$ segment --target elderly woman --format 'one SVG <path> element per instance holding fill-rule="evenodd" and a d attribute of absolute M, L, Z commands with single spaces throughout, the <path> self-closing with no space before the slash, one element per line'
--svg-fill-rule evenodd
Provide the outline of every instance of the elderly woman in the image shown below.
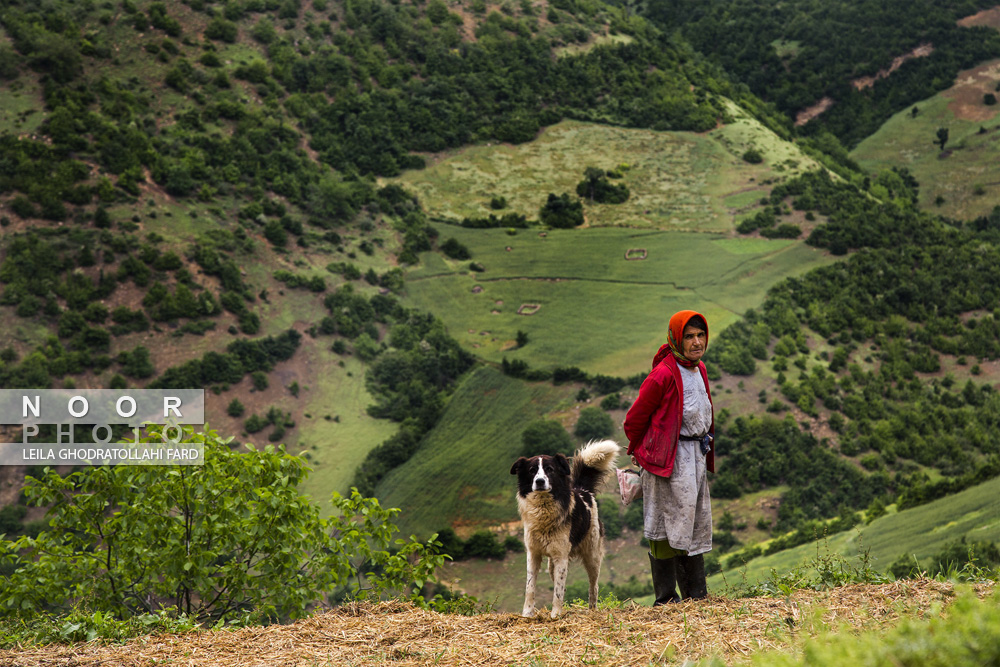
<path fill-rule="evenodd" d="M 701 361 L 708 344 L 708 325 L 703 315 L 686 309 L 671 316 L 668 329 L 668 342 L 661 347 L 653 359 L 651 371 L 641 386 L 638 396 L 625 418 L 624 431 L 629 441 L 628 452 L 642 469 L 641 480 L 643 493 L 644 533 L 650 544 L 650 560 L 656 605 L 692 598 L 704 598 L 707 592 L 703 554 L 712 549 L 712 519 L 706 471 L 714 472 L 714 416 L 706 369 Z"/>

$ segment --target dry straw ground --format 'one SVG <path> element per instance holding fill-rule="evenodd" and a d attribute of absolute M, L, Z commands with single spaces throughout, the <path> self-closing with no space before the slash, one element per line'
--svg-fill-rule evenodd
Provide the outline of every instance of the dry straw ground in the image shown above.
<path fill-rule="evenodd" d="M 142 637 L 121 645 L 82 644 L 27 647 L 18 651 L 0 651 L 0 666 L 172 665 L 227 666 L 400 665 L 622 665 L 677 664 L 717 655 L 730 665 L 761 649 L 788 649 L 798 639 L 832 627 L 843 632 L 875 630 L 895 624 L 901 617 L 934 613 L 952 598 L 952 585 L 925 580 L 866 586 L 858 585 L 820 592 L 794 591 L 790 597 L 737 599 L 715 598 L 654 608 L 631 606 L 590 612 L 584 608 L 573 608 L 559 620 L 525 619 L 513 614 L 486 613 L 470 617 L 429 612 L 402 603 L 352 604 L 288 625 Z"/>

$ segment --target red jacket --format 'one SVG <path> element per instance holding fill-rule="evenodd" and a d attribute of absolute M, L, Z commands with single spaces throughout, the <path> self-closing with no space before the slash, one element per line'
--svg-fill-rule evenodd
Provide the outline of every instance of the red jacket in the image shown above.
<path fill-rule="evenodd" d="M 624 430 L 629 442 L 627 453 L 633 456 L 642 468 L 658 476 L 668 477 L 672 474 L 681 428 L 683 404 L 683 382 L 676 359 L 668 353 L 654 367 L 641 386 L 636 400 L 627 413 L 624 422 Z M 700 361 L 698 365 L 711 403 L 711 395 L 705 364 Z M 707 470 L 714 473 L 714 442 L 706 457 Z M 710 433 L 714 435 L 714 411 Z"/>

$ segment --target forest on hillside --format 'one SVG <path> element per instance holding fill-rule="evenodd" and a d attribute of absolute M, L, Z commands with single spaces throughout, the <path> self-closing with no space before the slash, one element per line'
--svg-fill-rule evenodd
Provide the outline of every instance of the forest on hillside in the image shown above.
<path fill-rule="evenodd" d="M 179 322 L 193 334 L 213 328 L 212 319 L 225 310 L 237 316 L 239 333 L 253 335 L 259 328 L 255 299 L 236 267 L 255 248 L 250 235 L 262 236 L 275 253 L 313 246 L 345 251 L 338 229 L 386 219 L 403 238 L 398 260 L 408 264 L 431 245 L 425 212 L 403 193 L 376 188 L 373 177 L 422 166 L 421 152 L 489 140 L 523 142 L 534 137 L 540 126 L 570 116 L 665 129 L 704 130 L 725 115 L 711 91 L 729 90 L 726 78 L 651 30 L 627 43 L 552 60 L 551 49 L 600 28 L 630 30 L 630 23 L 601 3 L 574 5 L 575 29 L 557 20 L 544 32 L 529 3 L 510 16 L 495 12 L 485 16 L 473 42 L 463 41 L 456 28 L 457 17 L 440 2 L 423 7 L 377 2 L 348 2 L 344 6 L 266 2 L 192 3 L 169 6 L 163 3 L 6 3 L 0 18 L 11 44 L 0 46 L 0 70 L 9 90 L 22 90 L 37 77 L 45 108 L 44 119 L 31 134 L 0 133 L 0 194 L 6 202 L 2 225 L 39 220 L 58 225 L 19 224 L 4 266 L 3 305 L 50 326 L 59 339 L 17 364 L 8 350 L 3 371 L 10 385 L 48 386 L 45 378 L 109 367 L 109 337 L 149 329 L 151 322 Z M 165 248 L 162 235 L 138 235 L 140 216 L 114 221 L 108 211 L 141 203 L 150 186 L 210 214 L 204 233 L 185 248 Z M 127 280 L 145 293 L 142 309 L 120 306 L 113 313 L 99 304 Z M 123 378 L 144 379 L 151 375 L 139 349 L 118 360 Z M 255 45 L 249 56 L 219 58 L 242 37 Z M 386 288 L 399 284 L 393 272 L 365 278 Z M 231 204 L 239 208 L 237 225 L 229 224 L 221 210 Z M 191 262 L 213 279 L 204 284 L 190 275 Z M 331 263 L 332 273 L 352 275 L 350 262 Z M 358 248 L 370 256 L 375 250 L 370 242 Z"/>
<path fill-rule="evenodd" d="M 952 85 L 957 72 L 1000 55 L 1000 32 L 987 27 L 959 27 L 958 20 L 995 6 L 994 0 L 901 1 L 862 0 L 855 2 L 822 2 L 803 0 L 775 3 L 764 0 L 649 0 L 643 14 L 666 31 L 678 30 L 691 45 L 760 97 L 791 118 L 828 96 L 834 104 L 803 127 L 805 134 L 829 132 L 850 148 L 872 133 L 892 115 Z M 905 60 L 890 76 L 878 76 L 893 67 L 893 61 L 929 44 L 930 54 Z M 877 80 L 865 87 L 856 83 L 867 76 Z"/>

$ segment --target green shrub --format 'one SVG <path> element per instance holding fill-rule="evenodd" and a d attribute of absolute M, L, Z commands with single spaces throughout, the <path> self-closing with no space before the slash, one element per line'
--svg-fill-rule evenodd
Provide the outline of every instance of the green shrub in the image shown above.
<path fill-rule="evenodd" d="M 227 405 L 227 414 L 232 417 L 239 417 L 243 415 L 245 411 L 244 405 L 236 397 Z"/>
<path fill-rule="evenodd" d="M 570 454 L 573 449 L 573 441 L 562 425 L 557 422 L 549 420 L 536 420 L 528 425 L 522 432 L 522 455 L 528 457 L 539 455 Z"/>
<path fill-rule="evenodd" d="M 450 238 L 440 245 L 441 251 L 449 258 L 457 260 L 465 260 L 470 258 L 471 254 L 467 247 L 456 239 L 454 238 Z"/>
<path fill-rule="evenodd" d="M 582 409 L 574 429 L 574 434 L 584 440 L 593 440 L 607 438 L 613 434 L 615 426 L 611 416 L 601 409 L 596 407 L 590 407 Z"/>
<path fill-rule="evenodd" d="M 488 530 L 480 530 L 475 533 L 466 540 L 464 550 L 464 556 L 467 558 L 497 558 L 501 559 L 506 555 L 506 550 L 502 544 L 498 541 L 496 535 L 492 532 Z"/>
<path fill-rule="evenodd" d="M 69 613 L 82 608 L 121 620 L 177 610 L 196 620 L 299 618 L 338 586 L 352 598 L 386 595 L 413 596 L 443 562 L 434 542 L 393 540 L 395 509 L 383 509 L 374 498 L 364 498 L 354 489 L 349 499 L 333 493 L 331 519 L 321 518 L 320 511 L 298 488 L 308 472 L 304 461 L 277 447 L 233 451 L 215 432 L 197 433 L 184 427 L 182 442 L 204 446 L 204 465 L 185 467 L 181 475 L 174 466 L 94 466 L 63 476 L 49 468 L 38 478 L 29 477 L 24 492 L 29 504 L 48 507 L 48 526 L 36 537 L 0 541 L 0 559 L 14 566 L 12 574 L 0 576 L 0 607 L 9 615 L 31 620 L 43 612 Z M 144 442 L 161 442 L 160 428 L 152 426 Z"/>
<path fill-rule="evenodd" d="M 582 224 L 584 220 L 582 202 L 566 193 L 558 196 L 550 193 L 545 203 L 540 210 L 539 217 L 543 223 L 552 227 L 567 229 L 576 227 Z"/>

